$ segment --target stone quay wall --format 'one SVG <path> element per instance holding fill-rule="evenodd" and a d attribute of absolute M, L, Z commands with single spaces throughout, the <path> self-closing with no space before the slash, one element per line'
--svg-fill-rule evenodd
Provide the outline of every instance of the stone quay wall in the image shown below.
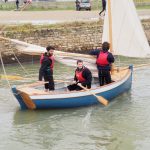
<path fill-rule="evenodd" d="M 48 45 L 52 45 L 53 46 L 57 49 L 61 51 L 73 52 L 82 53 L 88 53 L 88 51 L 94 48 L 101 46 L 101 42 L 103 27 L 103 22 L 97 22 L 93 21 L 95 22 L 78 22 L 63 24 L 44 26 L 35 26 L 28 24 L 20 26 L 7 27 L 2 31 L 0 32 L 1 36 L 13 39 L 17 39 L 23 41 L 33 44 L 39 45 L 45 47 Z M 31 58 L 38 59 L 39 59 L 39 56 L 32 56 L 19 53 L 16 48 L 14 44 L 13 44 L 9 41 L 0 39 L 0 48 L 4 62 L 5 63 L 14 63 L 15 61 L 13 51 L 22 63 L 23 62 L 31 61 Z M 142 23 L 144 29 L 149 42 L 150 44 L 150 20 L 143 20 Z"/>

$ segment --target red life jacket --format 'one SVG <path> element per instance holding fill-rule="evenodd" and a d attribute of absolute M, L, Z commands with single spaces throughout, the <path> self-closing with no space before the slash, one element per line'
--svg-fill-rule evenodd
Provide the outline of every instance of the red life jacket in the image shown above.
<path fill-rule="evenodd" d="M 48 57 L 50 58 L 48 59 L 51 59 L 52 63 L 51 63 L 50 67 L 53 71 L 54 65 L 54 56 L 53 55 Z M 44 58 L 44 54 L 42 54 L 40 59 L 40 63 L 41 65 Z"/>
<path fill-rule="evenodd" d="M 40 58 L 40 64 L 42 64 L 44 58 L 44 54 L 42 54 Z"/>
<path fill-rule="evenodd" d="M 109 53 L 107 52 L 105 52 L 105 53 L 101 51 L 96 61 L 96 64 L 100 66 L 107 66 L 109 63 L 107 59 Z"/>
<path fill-rule="evenodd" d="M 84 68 L 82 71 L 78 71 L 76 70 L 75 74 L 77 79 L 78 79 L 79 82 L 84 82 L 86 80 L 83 76 L 82 74 L 84 70 Z"/>
<path fill-rule="evenodd" d="M 54 65 L 54 56 L 53 55 L 48 57 L 51 59 L 52 63 L 50 66 L 50 67 L 53 71 Z"/>

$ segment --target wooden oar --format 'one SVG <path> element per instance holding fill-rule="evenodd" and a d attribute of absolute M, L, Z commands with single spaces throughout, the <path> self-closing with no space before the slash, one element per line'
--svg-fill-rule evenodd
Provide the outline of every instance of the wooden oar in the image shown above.
<path fill-rule="evenodd" d="M 83 86 L 79 84 L 76 84 L 79 86 L 83 89 L 87 91 L 91 94 L 96 97 L 99 102 L 106 106 L 107 104 L 108 106 L 108 99 L 107 101 L 104 97 L 96 95 L 96 94 L 90 91 L 90 90 Z M 72 81 L 68 81 L 58 80 L 56 81 L 69 83 Z"/>
<path fill-rule="evenodd" d="M 19 76 L 8 75 L 4 76 L 6 75 L 0 75 L 0 79 L 6 79 L 7 78 L 9 80 L 20 80 L 25 79 L 23 77 Z"/>
<path fill-rule="evenodd" d="M 135 69 L 138 69 L 143 67 L 150 66 L 150 63 L 147 63 L 147 64 L 133 65 L 134 70 Z M 114 71 L 118 71 L 116 72 L 122 71 L 130 68 L 128 67 L 119 67 L 121 68 L 117 67 L 119 68 L 114 68 Z"/>
<path fill-rule="evenodd" d="M 108 99 L 107 101 L 104 97 L 100 96 L 97 95 L 85 87 L 79 84 L 77 85 L 79 86 L 90 93 L 91 94 L 96 97 L 99 102 L 106 106 L 107 104 L 108 106 Z"/>
<path fill-rule="evenodd" d="M 96 95 L 96 94 L 92 92 L 88 89 L 85 87 L 81 85 L 77 85 L 79 86 L 90 93 L 91 94 L 96 97 L 99 102 L 106 106 L 107 104 L 108 106 L 108 99 L 107 101 L 104 97 Z M 71 81 L 55 80 L 57 82 L 71 83 Z M 38 82 L 42 84 L 44 84 L 49 82 Z"/>

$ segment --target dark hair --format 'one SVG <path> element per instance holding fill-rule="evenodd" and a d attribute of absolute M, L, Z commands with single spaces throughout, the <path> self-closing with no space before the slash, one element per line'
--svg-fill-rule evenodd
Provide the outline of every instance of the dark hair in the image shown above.
<path fill-rule="evenodd" d="M 77 60 L 77 65 L 79 63 L 83 63 L 83 61 L 81 60 Z"/>
<path fill-rule="evenodd" d="M 52 49 L 53 50 L 55 50 L 55 48 L 51 46 L 47 46 L 46 49 L 48 51 Z"/>
<path fill-rule="evenodd" d="M 103 52 L 104 51 L 108 51 L 110 46 L 111 45 L 107 42 L 103 42 L 102 47 Z"/>

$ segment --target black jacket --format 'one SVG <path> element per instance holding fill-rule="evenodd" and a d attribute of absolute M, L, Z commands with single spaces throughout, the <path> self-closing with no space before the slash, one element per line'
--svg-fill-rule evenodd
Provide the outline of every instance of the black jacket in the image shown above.
<path fill-rule="evenodd" d="M 83 82 L 82 83 L 83 86 L 88 86 L 86 87 L 91 88 L 92 77 L 92 73 L 91 72 L 88 68 L 84 67 L 84 69 L 82 73 L 83 78 L 87 79 Z M 76 71 L 79 71 L 79 69 L 78 67 L 75 71 L 75 73 L 74 80 L 77 81 L 78 81 L 77 77 L 76 76 Z M 82 70 L 81 69 L 81 71 L 82 71 Z"/>
<path fill-rule="evenodd" d="M 105 10 L 106 8 L 106 0 L 102 0 L 102 5 Z"/>
<path fill-rule="evenodd" d="M 48 58 L 50 57 L 46 54 L 48 53 L 45 53 L 44 56 L 44 58 L 43 58 L 41 66 L 39 72 L 39 81 L 42 81 L 42 78 L 45 76 L 51 76 L 52 75 L 52 71 L 50 67 L 51 63 L 52 65 L 52 60 Z"/>
<path fill-rule="evenodd" d="M 108 56 L 107 59 L 109 63 L 109 65 L 105 66 L 101 66 L 97 65 L 97 68 L 100 69 L 105 69 L 108 70 L 106 69 L 110 70 L 111 66 L 110 65 L 112 62 L 113 64 L 115 60 L 113 55 L 111 54 L 113 53 L 108 52 Z M 96 50 L 92 50 L 90 53 L 90 55 L 96 55 L 97 57 L 97 59 L 100 53 L 100 51 L 103 51 L 99 49 L 94 49 Z"/>

